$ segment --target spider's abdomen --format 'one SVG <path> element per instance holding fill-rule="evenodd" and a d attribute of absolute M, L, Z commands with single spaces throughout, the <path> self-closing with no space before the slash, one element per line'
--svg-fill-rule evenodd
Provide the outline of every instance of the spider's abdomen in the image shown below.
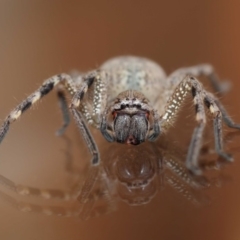
<path fill-rule="evenodd" d="M 163 69 L 156 63 L 148 59 L 139 57 L 127 56 L 123 56 L 121 57 L 113 58 L 104 63 L 100 68 L 104 70 L 108 73 L 108 84 L 107 88 L 109 100 L 113 99 L 120 93 L 127 90 L 135 90 L 143 93 L 150 101 L 154 105 L 158 98 L 161 93 L 164 93 L 168 83 L 166 81 L 166 75 Z"/>

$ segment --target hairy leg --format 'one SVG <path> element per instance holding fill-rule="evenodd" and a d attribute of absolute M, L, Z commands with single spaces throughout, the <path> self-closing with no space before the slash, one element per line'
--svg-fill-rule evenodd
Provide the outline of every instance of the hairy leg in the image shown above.
<path fill-rule="evenodd" d="M 227 126 L 231 128 L 240 129 L 240 124 L 235 123 L 231 118 L 226 110 L 220 101 L 212 94 L 208 92 L 207 91 L 207 95 L 214 100 L 215 103 L 218 107 L 221 112 L 223 120 Z"/>
<path fill-rule="evenodd" d="M 78 200 L 83 203 L 87 201 L 88 196 L 90 193 L 98 176 L 99 172 L 99 165 L 100 157 L 98 149 L 96 144 L 88 128 L 87 127 L 82 114 L 78 110 L 85 94 L 95 81 L 94 92 L 94 97 L 96 99 L 97 91 L 101 91 L 98 96 L 104 95 L 104 91 L 105 87 L 103 73 L 100 71 L 93 71 L 83 77 L 84 81 L 79 89 L 75 93 L 70 105 L 70 111 L 71 111 L 79 129 L 80 130 L 85 141 L 92 156 L 93 156 L 91 161 L 92 165 L 91 166 L 88 174 L 83 186 L 80 190 L 80 194 Z M 106 104 L 106 96 L 102 96 L 93 102 L 93 115 L 98 114 L 100 104 Z"/>
<path fill-rule="evenodd" d="M 183 68 L 178 69 L 171 74 L 170 74 L 168 78 L 171 83 L 174 84 L 179 82 L 179 77 L 181 78 L 185 75 L 189 75 L 197 77 L 202 76 L 206 76 L 209 81 L 216 92 L 224 93 L 228 91 L 230 87 L 230 83 L 226 81 L 222 82 L 220 80 L 213 67 L 209 64 L 201 64 L 195 66 Z"/>
<path fill-rule="evenodd" d="M 60 74 L 50 78 L 45 81 L 44 82 L 41 87 L 32 94 L 29 96 L 21 103 L 8 115 L 0 129 L 0 143 L 1 143 L 8 131 L 11 124 L 15 121 L 27 110 L 33 105 L 46 95 L 52 90 L 53 90 L 55 86 L 61 82 L 71 82 L 72 80 L 70 76 L 66 74 Z"/>
<path fill-rule="evenodd" d="M 187 76 L 180 81 L 173 94 L 169 100 L 165 112 L 161 117 L 160 123 L 163 129 L 163 130 L 169 128 L 175 117 L 185 98 L 190 91 L 191 91 L 195 107 L 196 115 L 196 120 L 198 125 L 194 130 L 188 151 L 187 155 L 186 164 L 187 168 L 196 174 L 202 173 L 199 167 L 198 160 L 200 149 L 202 145 L 202 139 L 203 133 L 206 123 L 206 116 L 204 108 L 204 104 L 207 106 L 214 117 L 214 122 L 215 144 L 217 153 L 222 157 L 228 161 L 231 161 L 232 159 L 230 155 L 224 152 L 222 144 L 222 127 L 221 123 L 222 119 L 222 115 L 217 105 L 211 97 L 206 92 L 203 88 L 202 85 L 196 78 Z"/>
<path fill-rule="evenodd" d="M 55 133 L 59 136 L 63 135 L 63 134 L 68 126 L 70 122 L 70 115 L 69 113 L 67 101 L 65 96 L 64 91 L 62 88 L 58 88 L 57 95 L 59 102 L 60 107 L 62 112 L 63 120 L 63 124 L 61 128 Z"/>

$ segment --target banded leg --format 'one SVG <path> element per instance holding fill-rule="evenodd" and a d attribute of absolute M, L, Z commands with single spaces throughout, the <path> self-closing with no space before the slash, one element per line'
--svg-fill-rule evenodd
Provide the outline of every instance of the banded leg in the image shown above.
<path fill-rule="evenodd" d="M 8 115 L 0 129 L 0 143 L 1 143 L 8 131 L 11 124 L 12 123 L 18 119 L 22 114 L 34 104 L 39 101 L 39 100 L 50 92 L 55 86 L 61 82 L 67 82 L 71 83 L 72 81 L 71 77 L 69 75 L 65 74 L 61 74 L 52 77 L 46 80 L 41 87 L 28 97 L 21 103 Z"/>
<path fill-rule="evenodd" d="M 83 206 L 78 204 L 74 204 L 70 207 L 53 205 L 45 205 L 36 204 L 20 201 L 17 199 L 1 191 L 0 192 L 0 198 L 1 202 L 5 202 L 16 210 L 27 213 L 34 213 L 43 214 L 48 216 L 67 217 L 75 217 L 83 219 L 81 220 L 86 220 L 91 217 L 91 218 L 101 216 L 99 215 L 104 215 L 116 210 L 116 208 L 112 207 L 113 206 L 108 204 L 110 203 L 106 201 L 106 206 L 94 206 L 95 201 L 100 200 L 98 199 L 104 198 L 104 195 L 99 195 L 102 193 L 98 192 L 91 194 L 90 198 L 90 200 L 92 204 L 93 205 L 81 207 Z"/>
<path fill-rule="evenodd" d="M 0 199 L 4 200 L 20 211 L 27 212 L 43 213 L 48 215 L 67 216 L 73 216 L 80 217 L 86 219 L 88 218 L 92 209 L 88 204 L 74 207 L 68 208 L 57 206 L 43 206 L 27 203 L 21 202 L 12 197 L 11 197 L 4 193 L 0 191 Z M 57 189 L 42 189 L 26 186 L 19 185 L 13 182 L 0 174 L 0 184 L 3 185 L 12 192 L 24 196 L 29 196 L 40 197 L 44 199 L 56 199 L 65 201 L 76 200 L 77 196 L 78 196 L 78 192 L 74 191 L 79 188 L 73 185 L 70 191 L 65 191 Z M 94 204 L 98 199 L 104 199 L 107 204 L 106 208 L 102 209 L 94 209 L 94 215 L 98 215 L 102 213 L 106 214 L 110 212 L 115 210 L 110 199 L 110 195 L 107 190 L 105 185 L 104 188 L 96 189 L 93 193 L 89 194 L 87 201 Z"/>
<path fill-rule="evenodd" d="M 43 206 L 36 204 L 23 202 L 18 200 L 11 196 L 7 195 L 7 194 L 0 191 L 0 197 L 1 201 L 5 201 L 8 205 L 10 205 L 17 210 L 22 212 L 29 213 L 38 213 L 50 216 L 67 217 L 76 217 L 80 214 L 80 210 L 78 206 L 65 207 L 63 206 L 55 206 L 53 205 Z"/>
<path fill-rule="evenodd" d="M 97 146 L 91 134 L 84 121 L 83 117 L 80 112 L 75 109 L 76 108 L 72 108 L 70 109 L 76 122 L 79 129 L 85 141 L 92 156 L 91 165 L 89 172 L 85 181 L 82 187 L 79 191 L 80 195 L 79 194 L 78 200 L 83 203 L 85 202 L 93 187 L 96 180 L 98 176 L 99 170 L 99 163 L 100 159 L 99 152 L 97 148 Z"/>
<path fill-rule="evenodd" d="M 79 107 L 82 100 L 84 96 L 88 90 L 94 82 L 99 82 L 99 86 L 97 87 L 101 87 L 101 84 L 103 80 L 100 75 L 102 75 L 101 74 L 100 70 L 96 71 L 91 72 L 85 76 L 83 77 L 84 81 L 81 86 L 79 90 L 75 93 L 71 103 L 70 108 L 75 108 L 75 109 Z M 94 105 L 96 104 L 94 100 Z M 95 93 L 94 95 L 96 95 Z"/>
<path fill-rule="evenodd" d="M 209 202 L 209 201 L 206 196 L 203 195 L 203 193 L 200 193 L 196 191 L 197 190 L 188 185 L 183 182 L 174 176 L 173 176 L 170 174 L 166 174 L 165 179 L 166 183 L 171 187 L 183 197 L 187 200 L 191 202 L 192 204 L 197 205 L 199 206 L 208 204 Z"/>
<path fill-rule="evenodd" d="M 230 87 L 230 83 L 226 81 L 224 82 L 220 82 L 220 80 L 218 76 L 215 72 L 213 67 L 211 65 L 207 64 L 200 64 L 202 65 L 198 65 L 190 67 L 182 68 L 178 69 L 171 74 L 170 73 L 169 79 L 173 84 L 179 82 L 179 78 L 180 78 L 185 75 L 186 76 L 187 75 L 196 76 L 194 77 L 206 76 L 207 78 L 210 82 L 212 86 L 217 92 L 224 93 L 228 91 Z"/>
<path fill-rule="evenodd" d="M 226 125 L 231 128 L 240 129 L 240 124 L 236 124 L 231 118 L 226 110 L 219 100 L 213 95 L 211 93 L 207 93 L 213 100 L 214 98 L 214 101 L 218 107 L 221 112 L 222 116 L 222 117 Z"/>
<path fill-rule="evenodd" d="M 231 161 L 232 159 L 230 155 L 224 152 L 222 144 L 222 114 L 214 100 L 202 87 L 201 83 L 193 77 L 185 77 L 179 84 L 169 101 L 165 113 L 162 117 L 162 121 L 161 125 L 166 128 L 171 124 L 168 124 L 172 121 L 183 101 L 188 92 L 191 90 L 195 107 L 196 113 L 196 118 L 198 125 L 194 130 L 190 145 L 188 151 L 187 155 L 186 164 L 187 168 L 196 174 L 200 174 L 201 172 L 198 165 L 198 158 L 201 146 L 202 137 L 203 133 L 206 123 L 206 116 L 204 108 L 204 104 L 207 106 L 214 117 L 214 125 L 215 143 L 215 147 L 218 154 L 222 157 L 228 161 Z"/>
<path fill-rule="evenodd" d="M 96 181 L 99 174 L 99 164 L 100 158 L 98 149 L 96 144 L 88 128 L 87 127 L 82 114 L 77 110 L 79 107 L 84 96 L 87 92 L 90 87 L 94 84 L 94 89 L 93 110 L 92 117 L 99 117 L 101 109 L 105 109 L 107 99 L 106 98 L 106 82 L 105 84 L 106 77 L 105 72 L 100 70 L 90 72 L 90 73 L 83 77 L 84 81 L 81 86 L 79 90 L 75 93 L 70 106 L 70 110 L 73 115 L 78 127 L 82 134 L 90 152 L 93 157 L 91 161 L 92 165 L 83 186 L 80 191 L 80 196 L 79 194 L 78 200 L 83 203 L 87 201 L 88 196 L 90 193 Z M 87 121 L 91 124 L 92 123 L 97 119 L 92 118 L 93 122 Z M 97 121 L 95 121 L 96 125 Z"/>
<path fill-rule="evenodd" d="M 78 200 L 83 203 L 86 201 L 91 191 L 98 176 L 99 170 L 99 164 L 100 158 L 98 149 L 96 144 L 84 120 L 83 116 L 78 109 L 80 106 L 81 101 L 83 98 L 85 94 L 92 85 L 99 77 L 98 72 L 94 71 L 84 77 L 84 80 L 79 90 L 75 89 L 74 92 L 75 93 L 70 105 L 70 110 L 79 129 L 82 135 L 84 140 L 86 143 L 91 155 L 92 155 L 91 164 L 90 170 L 84 183 L 82 187 L 80 187 L 79 192 Z"/>
<path fill-rule="evenodd" d="M 5 186 L 8 189 L 13 192 L 23 196 L 31 196 L 40 197 L 46 199 L 58 199 L 68 201 L 66 200 L 76 199 L 77 195 L 77 193 L 75 190 L 75 186 L 71 189 L 73 190 L 65 191 L 57 189 L 43 189 L 26 186 L 24 186 L 17 184 L 5 177 L 1 175 L 0 176 L 0 184 Z"/>
<path fill-rule="evenodd" d="M 204 100 L 206 105 L 209 109 L 213 117 L 214 134 L 215 140 L 215 149 L 218 154 L 225 159 L 230 162 L 234 160 L 233 159 L 231 155 L 227 153 L 224 152 L 223 147 L 222 127 L 222 119 L 225 121 L 226 125 L 232 128 L 235 128 L 240 129 L 240 125 L 239 124 L 235 124 L 229 116 L 224 108 L 220 102 L 210 93 L 206 92 Z"/>
<path fill-rule="evenodd" d="M 180 159 L 177 158 L 173 155 L 166 155 L 168 156 L 164 157 L 164 164 L 169 171 L 181 180 L 181 181 L 195 189 L 200 189 L 205 188 L 210 186 L 210 182 L 205 177 L 201 176 L 196 178 L 196 177 L 191 174 L 189 174 L 189 172 L 186 168 L 186 166 L 182 163 Z"/>
<path fill-rule="evenodd" d="M 77 91 L 77 90 L 76 86 L 81 84 L 82 82 L 82 75 L 80 75 L 77 72 L 70 76 L 74 77 L 73 78 L 73 80 L 66 82 L 64 85 L 62 84 L 59 85 L 57 91 L 57 95 L 62 113 L 63 117 L 63 124 L 61 128 L 55 133 L 59 136 L 60 136 L 64 133 L 70 122 L 70 118 L 67 101 L 65 95 L 64 90 L 67 90 L 70 95 L 73 96 Z"/>
<path fill-rule="evenodd" d="M 105 90 L 104 80 L 101 75 L 101 71 L 94 71 L 84 76 L 84 81 L 81 86 L 79 90 L 76 90 L 71 102 L 70 107 L 70 111 L 71 111 L 79 129 L 80 130 L 92 156 L 93 156 L 92 161 L 92 165 L 96 167 L 99 163 L 99 154 L 96 143 L 95 143 L 93 138 L 84 120 L 83 116 L 79 110 L 78 112 L 78 109 L 85 94 L 92 85 L 95 81 L 96 82 L 94 95 L 98 100 L 98 102 L 95 98 L 93 101 L 94 108 L 93 106 L 93 115 L 97 114 L 97 112 L 101 106 L 99 106 L 102 102 L 104 106 L 106 103 L 105 99 L 101 98 L 103 93 L 99 94 L 97 97 L 95 96 L 97 91 L 102 93 L 104 89 Z"/>

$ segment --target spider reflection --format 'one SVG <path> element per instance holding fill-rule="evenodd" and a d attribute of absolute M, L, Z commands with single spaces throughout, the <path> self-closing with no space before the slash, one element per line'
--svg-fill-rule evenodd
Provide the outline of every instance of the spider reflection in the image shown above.
<path fill-rule="evenodd" d="M 61 199 L 61 205 L 45 206 L 45 201 L 40 205 L 19 201 L 17 197 L 13 197 L 4 192 L 0 191 L 0 198 L 19 210 L 26 212 L 33 212 L 59 216 L 78 217 L 86 219 L 116 211 L 120 201 L 123 201 L 132 206 L 140 206 L 148 203 L 155 197 L 158 192 L 169 186 L 184 199 L 196 205 L 206 204 L 208 202 L 207 197 L 203 194 L 201 190 L 209 186 L 212 182 L 203 177 L 197 177 L 190 174 L 183 163 L 184 154 L 181 159 L 181 154 L 175 150 L 170 151 L 169 149 L 157 147 L 154 143 L 145 144 L 144 149 L 139 150 L 140 147 L 136 147 L 129 146 L 129 148 L 118 146 L 116 148 L 110 147 L 102 156 L 102 161 L 98 172 L 93 172 L 90 166 L 84 185 L 80 180 L 74 185 L 69 187 L 69 191 L 65 191 L 54 189 L 41 189 L 19 185 L 14 183 L 0 174 L 0 183 L 17 194 L 40 197 L 47 199 Z M 88 181 L 94 181 L 94 188 L 82 190 L 82 185 L 88 186 Z M 72 166 L 68 163 L 68 172 Z"/>

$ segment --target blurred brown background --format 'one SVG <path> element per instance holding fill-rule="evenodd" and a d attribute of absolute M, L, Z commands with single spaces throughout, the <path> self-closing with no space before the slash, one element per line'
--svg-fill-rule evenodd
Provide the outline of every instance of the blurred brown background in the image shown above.
<path fill-rule="evenodd" d="M 240 122 L 239 98 L 240 76 L 239 64 L 240 60 L 240 32 L 239 28 L 240 16 L 240 2 L 236 0 L 182 0 L 116 1 L 105 0 L 97 1 L 68 1 L 26 0 L 16 1 L 0 0 L 0 119 L 4 119 L 11 109 L 41 84 L 43 80 L 55 74 L 76 69 L 83 71 L 97 67 L 108 58 L 119 55 L 129 54 L 147 57 L 159 62 L 169 73 L 177 68 L 206 62 L 213 64 L 222 78 L 231 79 L 234 86 L 230 94 L 222 100 L 233 118 Z M 20 213 L 4 202 L 0 202 L 0 238 L 5 240 L 16 239 L 83 239 L 187 239 L 236 240 L 240 239 L 240 193 L 239 189 L 240 179 L 240 164 L 238 163 L 240 155 L 235 153 L 235 163 L 228 168 L 233 181 L 223 188 L 213 191 L 213 205 L 199 209 L 174 200 L 174 194 L 163 192 L 148 205 L 134 209 L 122 204 L 121 210 L 112 214 L 83 222 L 73 218 L 62 218 Z M 56 102 L 56 97 L 53 93 L 15 124 L 1 146 L 0 157 L 0 173 L 18 183 L 41 187 L 61 187 L 63 183 L 63 160 L 62 151 L 65 145 L 63 141 L 55 138 L 54 132 L 61 124 L 61 115 Z M 85 157 L 86 148 L 75 149 L 75 153 Z M 68 134 L 76 140 L 75 128 L 71 126 Z"/>

